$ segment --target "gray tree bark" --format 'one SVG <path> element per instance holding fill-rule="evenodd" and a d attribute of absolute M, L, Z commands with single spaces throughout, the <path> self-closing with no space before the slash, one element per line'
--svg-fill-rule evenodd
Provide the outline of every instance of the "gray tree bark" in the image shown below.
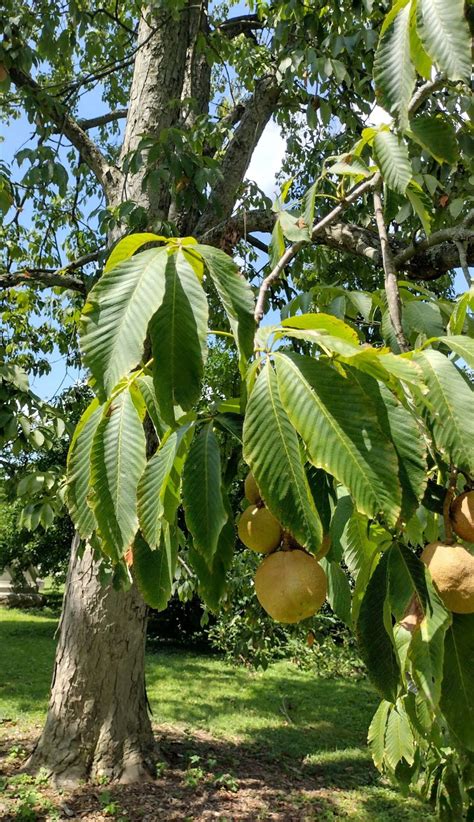
<path fill-rule="evenodd" d="M 146 606 L 135 588 L 126 593 L 114 590 L 111 585 L 105 586 L 99 581 L 98 565 L 89 546 L 81 554 L 78 539 L 74 538 L 60 625 L 48 714 L 42 734 L 27 764 L 28 769 L 46 768 L 60 784 L 74 785 L 80 780 L 102 776 L 122 782 L 131 782 L 153 774 L 155 762 L 155 744 L 147 708 L 144 673 L 146 617 Z"/>

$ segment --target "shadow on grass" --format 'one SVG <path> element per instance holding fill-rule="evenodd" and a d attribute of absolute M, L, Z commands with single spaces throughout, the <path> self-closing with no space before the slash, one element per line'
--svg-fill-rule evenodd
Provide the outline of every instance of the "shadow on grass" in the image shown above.
<path fill-rule="evenodd" d="M 330 753 L 327 760 L 299 765 L 291 757 L 282 755 L 277 762 L 270 763 L 244 743 L 216 739 L 204 732 L 192 732 L 161 726 L 156 729 L 160 750 L 158 759 L 159 777 L 154 781 L 125 786 L 115 785 L 85 785 L 62 797 L 32 780 L 31 787 L 38 795 L 38 808 L 45 793 L 56 808 L 65 806 L 71 818 L 95 820 L 103 815 L 125 819 L 129 822 L 150 822 L 218 819 L 223 820 L 270 820 L 280 822 L 309 822 L 349 818 L 357 822 L 418 822 L 421 813 L 426 821 L 435 819 L 424 804 L 412 798 L 405 799 L 394 791 L 382 785 L 371 765 L 367 754 L 355 749 Z M 4 796 L 10 799 L 11 811 L 1 818 L 8 822 L 15 820 L 15 777 L 8 776 Z M 48 818 L 39 812 L 36 817 L 37 822 Z"/>

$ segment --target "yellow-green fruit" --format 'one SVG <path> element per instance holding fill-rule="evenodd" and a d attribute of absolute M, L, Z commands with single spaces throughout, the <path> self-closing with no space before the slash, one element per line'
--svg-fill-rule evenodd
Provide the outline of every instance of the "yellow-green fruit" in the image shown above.
<path fill-rule="evenodd" d="M 427 565 L 433 580 L 446 607 L 454 613 L 474 613 L 474 556 L 460 544 L 448 545 L 439 542 L 434 542 L 425 547 L 420 559 Z"/>
<path fill-rule="evenodd" d="M 281 540 L 281 527 L 279 522 L 271 513 L 267 508 L 251 505 L 245 509 L 240 518 L 238 525 L 238 534 L 240 539 L 245 546 L 252 550 L 263 553 L 267 553 L 275 549 L 279 544 Z"/>
<path fill-rule="evenodd" d="M 327 585 L 325 573 L 315 558 L 300 550 L 280 551 L 265 558 L 258 569 L 255 578 L 255 589 L 258 600 L 266 612 L 275 620 L 284 623 L 296 623 L 315 614 L 321 607 L 326 597 Z"/>
<path fill-rule="evenodd" d="M 470 542 L 474 542 L 474 490 L 460 494 L 453 502 L 450 511 L 450 517 L 453 529 L 457 536 L 466 541 Z"/>
<path fill-rule="evenodd" d="M 250 503 L 255 504 L 261 500 L 261 495 L 253 474 L 250 471 L 245 480 L 244 486 L 245 492 L 245 497 Z"/>

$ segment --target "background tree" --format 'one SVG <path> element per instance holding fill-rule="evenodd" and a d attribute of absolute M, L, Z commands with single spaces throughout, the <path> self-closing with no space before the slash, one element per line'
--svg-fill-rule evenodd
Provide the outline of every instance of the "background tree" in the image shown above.
<path fill-rule="evenodd" d="M 423 725 L 410 701 L 410 681 L 433 718 L 440 706 L 461 749 L 472 750 L 472 737 L 443 685 L 443 652 L 456 690 L 466 675 L 465 665 L 451 673 L 457 642 L 465 643 L 471 616 L 451 619 L 412 549 L 438 536 L 438 522 L 429 512 L 462 481 L 472 483 L 472 432 L 466 428 L 470 398 L 466 372 L 452 358 L 471 362 L 469 292 L 457 304 L 449 300 L 449 274 L 460 264 L 466 276 L 473 251 L 472 213 L 466 209 L 472 140 L 465 91 L 470 69 L 469 33 L 461 2 L 440 4 L 399 2 L 384 19 L 386 5 L 344 3 L 335 8 L 280 2 L 227 20 L 219 10 L 169 1 L 145 6 L 59 6 L 53 19 L 20 4 L 7 23 L 2 49 L 8 114 L 20 103 L 34 124 L 39 143 L 18 157 L 31 164 L 20 184 L 3 172 L 4 208 L 15 209 L 5 228 L 7 253 L 2 281 L 14 306 L 20 299 L 14 286 L 33 283 L 76 292 L 66 309 L 75 322 L 79 301 L 88 293 L 81 324 L 81 350 L 97 395 L 75 432 L 69 466 L 69 506 L 79 534 L 90 542 L 73 550 L 48 721 L 32 760 L 67 778 L 103 773 L 124 779 L 136 778 L 153 765 L 153 742 L 146 707 L 143 673 L 144 604 L 134 584 L 125 592 L 99 585 L 100 552 L 113 562 L 115 587 L 128 587 L 130 562 L 139 587 L 153 605 L 166 603 L 182 533 L 180 478 L 186 454 L 183 483 L 185 522 L 193 541 L 190 552 L 203 597 L 216 608 L 231 555 L 233 525 L 225 494 L 233 477 L 220 470 L 218 427 L 232 428 L 238 441 L 247 396 L 242 453 L 255 474 L 266 504 L 296 541 L 316 554 L 324 531 L 331 531 L 331 552 L 325 560 L 331 606 L 357 628 L 371 674 L 385 699 L 371 732 L 377 762 L 408 781 L 422 767 Z M 243 397 L 227 396 L 210 420 L 198 410 L 210 308 L 210 331 L 234 335 L 238 353 Z M 289 152 L 283 168 L 294 174 L 274 206 L 244 179 L 255 144 L 273 115 L 286 131 Z M 261 232 L 272 232 L 269 267 L 262 278 L 247 264 L 247 283 L 222 251 L 262 249 Z M 83 220 L 85 203 L 98 194 L 104 199 L 92 217 L 109 244 L 129 232 L 115 247 L 98 282 L 83 273 L 94 259 L 103 262 L 105 245 Z M 99 80 L 110 111 L 92 119 L 79 117 L 81 94 Z M 256 332 L 270 298 L 285 303 L 283 324 Z M 391 125 L 365 127 L 376 95 L 394 118 Z M 415 601 L 414 635 L 392 631 Z M 70 265 L 57 258 L 57 241 L 67 224 Z M 441 796 L 455 766 L 435 761 Z M 34 202 L 34 231 L 21 227 L 21 216 L 29 197 Z M 339 566 L 341 554 L 356 580 L 353 598 Z M 37 308 L 35 290 L 27 311 Z M 116 469 L 126 463 L 127 481 Z M 126 117 L 123 133 L 114 124 Z"/>

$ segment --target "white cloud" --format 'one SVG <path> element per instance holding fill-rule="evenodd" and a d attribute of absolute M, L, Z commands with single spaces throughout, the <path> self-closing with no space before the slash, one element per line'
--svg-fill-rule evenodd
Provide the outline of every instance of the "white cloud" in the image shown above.
<path fill-rule="evenodd" d="M 275 182 L 275 176 L 280 169 L 286 150 L 286 143 L 281 134 L 280 129 L 276 123 L 272 120 L 267 125 L 254 151 L 246 176 L 246 178 L 254 181 L 268 196 L 273 198 L 277 190 Z"/>

